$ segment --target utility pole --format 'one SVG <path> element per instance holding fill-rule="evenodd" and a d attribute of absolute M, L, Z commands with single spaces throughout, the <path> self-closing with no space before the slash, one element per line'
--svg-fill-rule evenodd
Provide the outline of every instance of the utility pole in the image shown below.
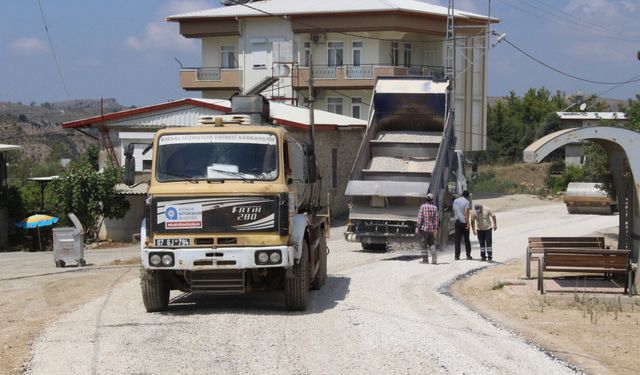
<path fill-rule="evenodd" d="M 309 56 L 309 82 L 308 80 L 309 88 L 309 94 L 308 98 L 309 112 L 310 136 L 311 144 L 313 148 L 315 154 L 315 134 L 314 111 L 314 104 L 315 98 L 314 98 L 313 75 L 313 61 L 311 53 Z"/>

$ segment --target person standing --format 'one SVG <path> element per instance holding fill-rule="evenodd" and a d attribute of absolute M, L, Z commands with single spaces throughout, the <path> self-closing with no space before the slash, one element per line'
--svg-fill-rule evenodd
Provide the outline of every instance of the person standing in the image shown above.
<path fill-rule="evenodd" d="M 470 221 L 472 230 L 475 236 L 477 235 L 481 251 L 481 260 L 483 261 L 487 260 L 492 262 L 492 231 L 497 230 L 497 224 L 496 217 L 489 208 L 485 207 L 478 203 L 474 204 L 474 209 L 470 214 Z M 476 228 L 476 222 L 477 224 L 477 231 Z"/>
<path fill-rule="evenodd" d="M 431 252 L 431 264 L 437 264 L 437 251 L 435 243 L 439 223 L 438 218 L 438 209 L 433 203 L 433 194 L 428 193 L 426 197 L 426 202 L 420 206 L 417 219 L 417 223 L 415 231 L 416 235 L 420 235 L 420 240 L 422 248 L 423 263 L 428 263 L 428 253 Z"/>
<path fill-rule="evenodd" d="M 469 192 L 468 190 L 464 190 L 459 198 L 455 199 L 453 203 L 453 208 L 455 219 L 455 230 L 454 234 L 455 244 L 455 259 L 460 260 L 460 252 L 461 240 L 464 238 L 466 254 L 466 259 L 469 260 L 473 259 L 471 256 L 471 247 L 469 235 L 469 213 L 470 209 Z"/>

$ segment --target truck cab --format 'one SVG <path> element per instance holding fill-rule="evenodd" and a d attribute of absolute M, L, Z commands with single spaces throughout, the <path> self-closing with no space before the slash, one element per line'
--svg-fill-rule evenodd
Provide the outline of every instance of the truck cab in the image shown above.
<path fill-rule="evenodd" d="M 170 289 L 189 293 L 236 294 L 266 290 L 284 290 L 287 307 L 292 310 L 303 310 L 307 307 L 309 286 L 320 288 L 326 279 L 326 218 L 316 215 L 319 199 L 313 200 L 320 192 L 312 151 L 306 143 L 297 141 L 288 135 L 285 129 L 275 126 L 247 124 L 250 117 L 235 116 L 234 120 L 227 123 L 221 117 L 202 126 L 165 129 L 158 131 L 153 142 L 152 170 L 141 233 L 142 295 L 147 311 L 158 311 L 167 309 Z"/>

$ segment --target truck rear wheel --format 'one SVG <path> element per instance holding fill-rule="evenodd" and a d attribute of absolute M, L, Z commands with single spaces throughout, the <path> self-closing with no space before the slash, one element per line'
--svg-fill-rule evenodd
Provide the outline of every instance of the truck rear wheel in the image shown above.
<path fill-rule="evenodd" d="M 144 306 L 147 312 L 156 312 L 166 310 L 168 306 L 170 291 L 166 281 L 162 276 L 161 272 L 147 270 L 143 268 L 141 271 L 141 288 Z"/>
<path fill-rule="evenodd" d="M 318 272 L 312 283 L 312 289 L 319 290 L 325 284 L 327 277 L 327 246 L 325 236 L 325 231 L 321 230 L 321 236 L 319 246 L 319 265 Z"/>
<path fill-rule="evenodd" d="M 309 248 L 306 239 L 303 242 L 302 254 L 298 263 L 293 266 L 293 277 L 287 277 L 285 283 L 285 303 L 288 310 L 293 311 L 305 311 L 308 305 L 309 291 Z"/>

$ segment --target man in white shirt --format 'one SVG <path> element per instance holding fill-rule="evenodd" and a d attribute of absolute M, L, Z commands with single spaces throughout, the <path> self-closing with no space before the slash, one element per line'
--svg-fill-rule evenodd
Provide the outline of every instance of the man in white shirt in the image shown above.
<path fill-rule="evenodd" d="M 476 203 L 470 214 L 470 221 L 472 230 L 475 236 L 477 235 L 481 251 L 481 260 L 483 261 L 487 260 L 491 262 L 492 260 L 492 231 L 497 230 L 497 223 L 495 214 L 487 207 L 483 207 L 480 203 Z"/>
<path fill-rule="evenodd" d="M 463 237 L 465 242 L 466 258 L 467 260 L 471 260 L 471 247 L 469 235 L 469 213 L 470 207 L 469 194 L 469 190 L 464 190 L 461 197 L 454 200 L 453 205 L 453 210 L 455 218 L 455 230 L 454 234 L 455 242 L 455 259 L 460 260 L 460 248 L 462 239 Z"/>

